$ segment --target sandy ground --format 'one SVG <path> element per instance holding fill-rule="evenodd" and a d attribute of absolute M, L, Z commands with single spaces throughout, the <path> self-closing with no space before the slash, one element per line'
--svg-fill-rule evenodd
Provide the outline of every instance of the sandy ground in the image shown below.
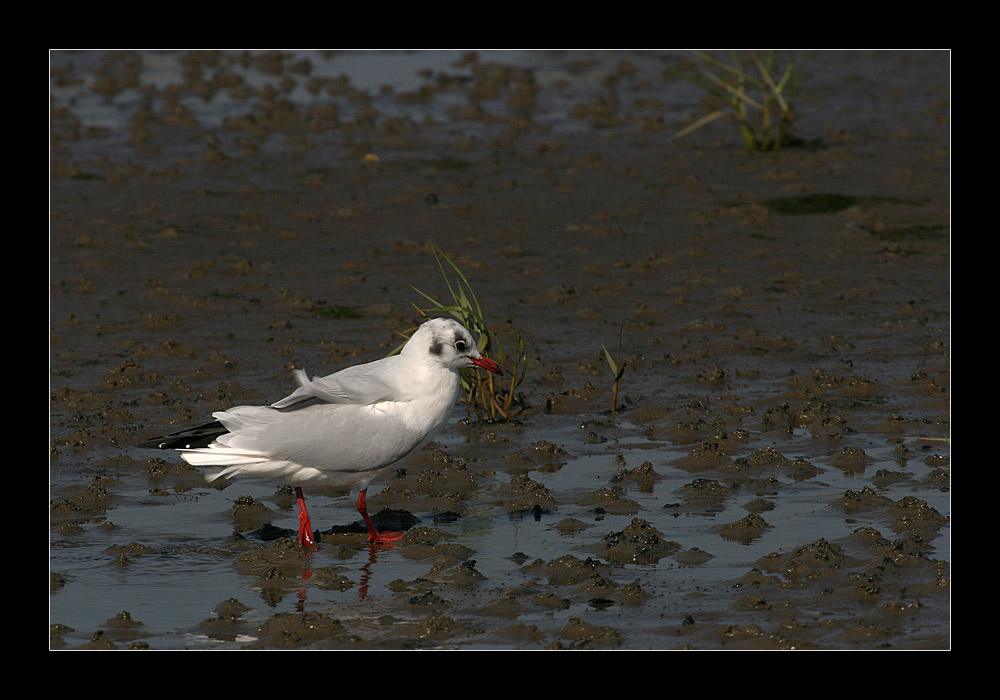
<path fill-rule="evenodd" d="M 950 56 L 944 52 L 806 53 L 796 133 L 815 147 L 752 155 L 742 151 L 733 125 L 721 121 L 678 142 L 670 134 L 708 109 L 677 54 L 617 52 L 432 54 L 52 53 L 50 288 L 50 644 L 52 648 L 633 649 L 943 649 L 950 648 Z M 333 531 L 357 517 L 346 494 L 309 494 L 322 543 L 310 554 L 287 539 L 296 512 L 287 489 L 275 483 L 211 486 L 172 455 L 135 448 L 145 438 L 205 420 L 213 410 L 285 396 L 295 366 L 320 375 L 386 354 L 416 319 L 417 289 L 444 294 L 430 241 L 462 267 L 497 329 L 515 324 L 527 341 L 528 368 L 510 422 L 470 422 L 459 404 L 453 428 L 370 490 L 369 506 L 411 513 L 417 521 L 398 545 L 372 552 L 359 535 Z M 602 344 L 615 348 L 620 327 L 626 369 L 615 415 Z"/>

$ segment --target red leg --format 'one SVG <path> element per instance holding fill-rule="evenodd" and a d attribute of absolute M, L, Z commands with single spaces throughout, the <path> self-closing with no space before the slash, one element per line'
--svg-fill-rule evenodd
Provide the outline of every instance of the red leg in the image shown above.
<path fill-rule="evenodd" d="M 300 487 L 294 487 L 294 489 L 299 507 L 299 525 L 298 540 L 299 544 L 305 547 L 312 547 L 316 545 L 310 520 L 302 491 Z"/>
<path fill-rule="evenodd" d="M 362 490 L 359 494 L 357 502 L 357 507 L 368 529 L 368 541 L 380 543 L 391 542 L 401 539 L 405 533 L 399 532 L 378 532 L 368 514 L 366 504 L 366 490 Z"/>

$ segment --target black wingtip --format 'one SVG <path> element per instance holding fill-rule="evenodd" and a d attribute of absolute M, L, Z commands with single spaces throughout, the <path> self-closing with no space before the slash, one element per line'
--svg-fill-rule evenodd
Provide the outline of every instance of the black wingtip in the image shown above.
<path fill-rule="evenodd" d="M 144 449 L 189 449 L 207 446 L 217 437 L 228 432 L 218 420 L 163 436 L 152 438 L 139 443 L 137 447 Z"/>

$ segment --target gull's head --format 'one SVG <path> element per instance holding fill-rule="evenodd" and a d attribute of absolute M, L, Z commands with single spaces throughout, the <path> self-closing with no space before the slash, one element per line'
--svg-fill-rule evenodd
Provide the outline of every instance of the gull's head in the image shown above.
<path fill-rule="evenodd" d="M 436 318 L 425 322 L 417 330 L 404 347 L 402 352 L 406 354 L 417 353 L 425 353 L 425 358 L 454 370 L 466 368 L 479 367 L 496 374 L 502 374 L 500 367 L 493 361 L 481 355 L 471 334 L 463 325 L 452 319 Z"/>

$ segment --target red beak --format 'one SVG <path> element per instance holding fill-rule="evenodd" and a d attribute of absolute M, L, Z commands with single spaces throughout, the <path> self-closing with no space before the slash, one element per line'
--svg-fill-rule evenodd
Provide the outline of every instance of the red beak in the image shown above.
<path fill-rule="evenodd" d="M 473 364 L 494 374 L 503 375 L 501 368 L 493 361 L 484 357 L 475 358 L 471 357 L 469 359 Z"/>

